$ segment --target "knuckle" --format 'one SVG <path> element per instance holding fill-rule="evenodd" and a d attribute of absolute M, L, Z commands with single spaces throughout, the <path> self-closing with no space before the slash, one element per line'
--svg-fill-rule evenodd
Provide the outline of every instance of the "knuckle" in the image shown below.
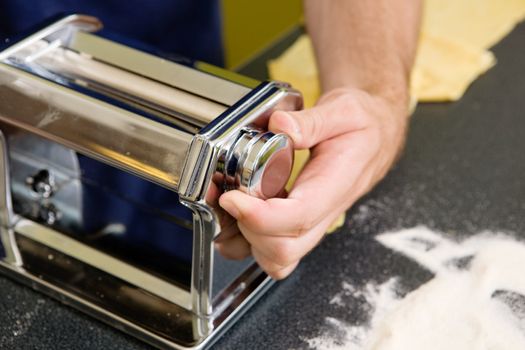
<path fill-rule="evenodd" d="M 351 96 L 345 95 L 342 94 L 337 97 L 336 101 L 342 113 L 346 115 L 350 115 L 355 113 L 355 105 Z"/>
<path fill-rule="evenodd" d="M 235 253 L 231 252 L 226 256 L 225 256 L 228 260 L 237 261 L 239 261 L 244 259 L 239 253 Z"/>
<path fill-rule="evenodd" d="M 305 235 L 315 227 L 316 225 L 315 219 L 310 215 L 300 222 L 299 221 L 298 229 L 296 233 L 297 236 L 300 237 Z"/>
<path fill-rule="evenodd" d="M 295 270 L 298 265 L 298 262 L 294 262 L 287 266 L 271 272 L 269 274 L 273 279 L 280 280 L 284 279 L 291 275 L 291 273 Z"/>
<path fill-rule="evenodd" d="M 274 271 L 267 274 L 272 278 L 276 280 L 281 280 L 287 277 L 288 275 L 288 273 L 286 271 L 282 270 L 277 270 L 279 271 Z"/>
<path fill-rule="evenodd" d="M 275 263 L 281 267 L 287 266 L 294 260 L 296 252 L 295 251 L 295 245 L 289 240 L 283 240 L 278 244 L 274 246 L 273 253 L 273 259 L 272 259 Z"/>
<path fill-rule="evenodd" d="M 243 260 L 249 256 L 250 254 L 249 249 L 230 249 L 228 250 L 227 251 L 227 256 L 225 256 L 227 259 L 239 261 L 239 260 Z"/>
<path fill-rule="evenodd" d="M 273 266 L 275 265 L 271 263 L 266 261 L 257 261 L 258 264 L 261 269 L 267 274 L 273 278 L 274 273 L 278 270 Z"/>
<path fill-rule="evenodd" d="M 223 244 L 216 244 L 215 246 L 217 250 L 224 258 L 229 259 L 233 259 L 233 256 L 230 250 L 226 248 Z"/>
<path fill-rule="evenodd" d="M 225 258 L 231 260 L 243 260 L 247 257 L 251 255 L 251 248 L 248 242 L 239 234 L 240 235 L 218 242 L 216 241 L 214 245 L 216 250 Z"/>
<path fill-rule="evenodd" d="M 236 252 L 232 258 L 229 259 L 239 261 L 246 259 L 251 254 L 248 252 L 243 251 L 241 252 Z"/>

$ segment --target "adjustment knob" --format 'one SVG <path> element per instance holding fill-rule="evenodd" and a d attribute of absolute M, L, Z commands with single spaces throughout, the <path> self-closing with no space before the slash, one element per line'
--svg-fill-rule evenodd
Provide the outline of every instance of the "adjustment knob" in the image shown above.
<path fill-rule="evenodd" d="M 237 140 L 230 151 L 226 166 L 226 189 L 238 189 L 252 196 L 264 199 L 275 197 L 283 190 L 290 176 L 293 164 L 294 151 L 291 139 L 286 134 L 275 134 L 271 132 L 262 132 L 256 129 L 245 129 L 241 135 Z"/>

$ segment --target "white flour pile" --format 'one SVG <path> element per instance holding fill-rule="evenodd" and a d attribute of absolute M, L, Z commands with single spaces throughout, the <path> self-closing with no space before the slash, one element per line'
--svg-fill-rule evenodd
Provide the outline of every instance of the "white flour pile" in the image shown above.
<path fill-rule="evenodd" d="M 309 346 L 316 349 L 379 350 L 445 349 L 449 350 L 482 349 L 500 350 L 525 349 L 525 244 L 503 235 L 484 233 L 476 235 L 462 242 L 456 243 L 424 227 L 410 229 L 381 235 L 376 238 L 380 243 L 410 258 L 435 273 L 435 277 L 402 298 L 398 296 L 398 279 L 394 278 L 380 285 L 371 283 L 360 289 L 345 283 L 341 292 L 333 297 L 330 302 L 344 308 L 344 298 L 365 298 L 368 321 L 363 324 L 347 324 L 334 318 L 327 317 L 325 326 L 330 330 L 315 339 L 305 339 Z"/>

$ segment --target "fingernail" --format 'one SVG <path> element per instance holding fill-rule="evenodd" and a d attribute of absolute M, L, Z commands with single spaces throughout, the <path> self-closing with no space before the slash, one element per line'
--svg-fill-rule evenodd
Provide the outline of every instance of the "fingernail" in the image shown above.
<path fill-rule="evenodd" d="M 226 200 L 222 201 L 219 201 L 220 206 L 225 210 L 232 216 L 237 219 L 239 216 L 240 212 L 239 210 L 233 202 Z"/>

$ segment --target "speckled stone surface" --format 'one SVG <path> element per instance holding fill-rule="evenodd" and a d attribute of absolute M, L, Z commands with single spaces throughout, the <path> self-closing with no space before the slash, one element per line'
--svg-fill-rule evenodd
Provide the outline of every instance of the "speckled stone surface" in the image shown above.
<path fill-rule="evenodd" d="M 215 344 L 216 349 L 303 349 L 308 347 L 304 340 L 322 333 L 324 317 L 329 316 L 348 321 L 363 319 L 362 300 L 349 300 L 344 310 L 329 303 L 331 297 L 340 291 L 343 282 L 349 282 L 358 287 L 370 281 L 383 282 L 391 276 L 399 276 L 407 292 L 433 277 L 431 273 L 380 245 L 373 239 L 374 235 L 389 230 L 423 224 L 451 235 L 467 235 L 486 229 L 525 235 L 525 44 L 525 25 L 521 25 L 494 49 L 498 60 L 498 65 L 476 82 L 461 101 L 451 104 L 426 105 L 419 107 L 413 118 L 405 152 L 400 162 L 375 190 L 357 203 L 349 213 L 346 224 L 338 233 L 330 235 L 307 257 L 291 277 L 277 284 Z M 0 281 L 0 349 L 149 349 L 147 345 L 42 295 L 2 277 Z"/>

